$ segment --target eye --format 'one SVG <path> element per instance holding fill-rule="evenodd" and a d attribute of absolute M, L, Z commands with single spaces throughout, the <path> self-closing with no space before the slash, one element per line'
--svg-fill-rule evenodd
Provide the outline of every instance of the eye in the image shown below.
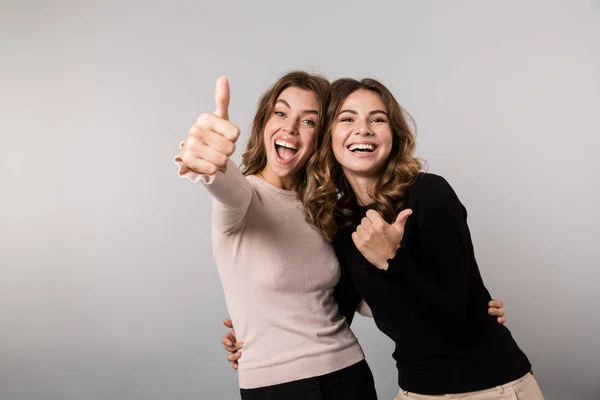
<path fill-rule="evenodd" d="M 284 112 L 278 111 L 274 111 L 274 114 L 280 117 L 285 118 L 285 116 L 286 116 Z"/>
<path fill-rule="evenodd" d="M 316 125 L 317 124 L 313 121 L 309 119 L 305 119 L 307 120 L 303 120 L 302 122 L 310 126 L 311 127 L 315 127 Z"/>
<path fill-rule="evenodd" d="M 385 123 L 386 121 L 385 119 L 380 117 L 377 117 L 375 118 L 370 122 L 375 123 Z"/>
<path fill-rule="evenodd" d="M 350 117 L 344 117 L 340 119 L 340 122 L 353 122 L 353 119 Z"/>

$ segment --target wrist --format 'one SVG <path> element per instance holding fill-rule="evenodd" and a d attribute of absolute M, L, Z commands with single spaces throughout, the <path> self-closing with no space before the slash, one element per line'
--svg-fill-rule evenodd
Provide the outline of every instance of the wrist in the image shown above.
<path fill-rule="evenodd" d="M 379 262 L 376 266 L 381 270 L 386 270 L 390 267 L 388 261 L 396 256 L 396 253 L 400 247 L 401 246 L 397 246 L 394 250 L 387 254 L 385 260 Z"/>
<path fill-rule="evenodd" d="M 387 258 L 378 265 L 376 267 L 380 269 L 386 271 L 389 267 L 390 266 L 389 261 L 394 259 L 400 248 L 400 244 L 399 244 L 395 246 L 395 248 L 391 252 L 387 254 Z"/>
<path fill-rule="evenodd" d="M 388 268 L 389 267 L 387 259 L 383 261 L 378 263 L 376 266 L 378 269 L 386 271 Z"/>

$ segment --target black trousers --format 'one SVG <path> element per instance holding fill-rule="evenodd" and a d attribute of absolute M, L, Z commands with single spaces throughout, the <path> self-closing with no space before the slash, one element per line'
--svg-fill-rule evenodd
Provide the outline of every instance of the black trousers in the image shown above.
<path fill-rule="evenodd" d="M 266 387 L 250 389 L 240 389 L 242 400 L 377 400 L 373 376 L 367 362 L 364 360 L 351 366 L 328 374 Z"/>

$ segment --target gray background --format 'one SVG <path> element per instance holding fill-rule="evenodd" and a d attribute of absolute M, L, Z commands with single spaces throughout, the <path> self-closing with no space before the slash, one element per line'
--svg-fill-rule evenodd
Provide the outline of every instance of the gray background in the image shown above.
<path fill-rule="evenodd" d="M 232 399 L 237 397 L 236 373 L 228 366 L 220 341 L 226 309 L 210 249 L 210 199 L 201 187 L 177 178 L 172 159 L 179 143 L 200 111 L 212 112 L 214 79 L 223 73 L 230 78 L 232 91 L 231 119 L 242 128 L 242 149 L 259 94 L 287 70 L 299 68 L 320 72 L 328 77 L 377 77 L 387 84 L 418 122 L 419 155 L 428 161 L 430 171 L 447 177 L 470 211 L 470 223 L 483 276 L 492 294 L 506 302 L 510 329 L 533 363 L 547 399 L 600 399 L 600 322 L 597 297 L 600 177 L 598 112 L 600 105 L 600 2 L 596 0 L 534 1 L 395 1 L 209 2 L 185 0 L 133 1 L 2 1 L 0 13 L 0 240 L 0 396 L 1 400 L 140 399 Z M 371 320 L 359 317 L 354 327 L 371 363 L 381 399 L 391 399 L 397 391 L 391 341 L 378 332 Z"/>

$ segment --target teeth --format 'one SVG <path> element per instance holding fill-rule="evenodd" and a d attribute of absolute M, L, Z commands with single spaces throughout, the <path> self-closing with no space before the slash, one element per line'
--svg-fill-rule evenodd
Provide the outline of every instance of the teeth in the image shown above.
<path fill-rule="evenodd" d="M 296 150 L 298 150 L 298 147 L 295 145 L 291 143 L 281 139 L 279 139 L 275 141 L 275 144 L 281 146 L 289 148 Z"/>
<path fill-rule="evenodd" d="M 373 151 L 375 150 L 375 146 L 371 144 L 353 144 L 349 146 L 349 150 L 352 151 L 359 149 L 357 150 L 368 150 Z"/>

